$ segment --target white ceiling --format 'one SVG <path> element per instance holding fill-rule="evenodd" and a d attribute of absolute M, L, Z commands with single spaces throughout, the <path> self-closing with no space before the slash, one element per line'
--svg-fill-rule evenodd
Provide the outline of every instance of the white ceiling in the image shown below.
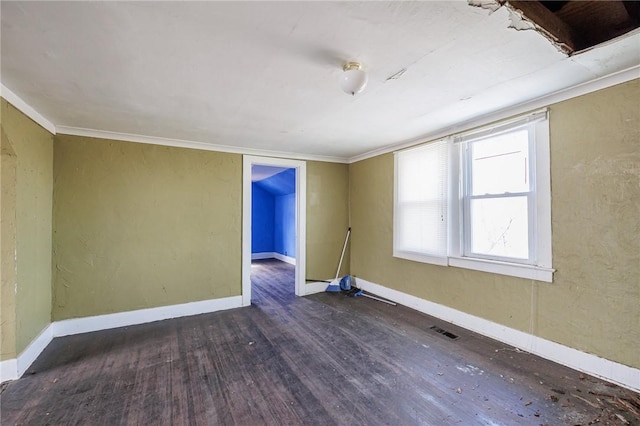
<path fill-rule="evenodd" d="M 286 170 L 286 167 L 279 167 L 262 165 L 254 164 L 252 167 L 252 182 L 255 182 L 267 179 Z"/>
<path fill-rule="evenodd" d="M 465 1 L 435 2 L 1 2 L 1 83 L 63 131 L 73 133 L 69 127 L 190 141 L 248 149 L 284 152 L 345 159 L 385 147 L 411 141 L 462 122 L 640 64 L 640 32 L 568 58 L 535 31 L 518 31 L 509 27 L 509 13 L 504 7 L 491 14 L 485 9 L 470 7 Z M 369 85 L 362 94 L 350 98 L 338 88 L 342 62 L 358 59 L 369 73 Z M 405 68 L 405 72 L 397 79 L 388 79 Z"/>

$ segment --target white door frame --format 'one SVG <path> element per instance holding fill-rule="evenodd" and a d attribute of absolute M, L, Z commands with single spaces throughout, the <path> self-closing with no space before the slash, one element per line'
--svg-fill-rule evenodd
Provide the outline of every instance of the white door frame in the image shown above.
<path fill-rule="evenodd" d="M 242 306 L 249 306 L 251 302 L 251 285 L 252 235 L 251 231 L 252 217 L 252 165 L 259 165 L 292 168 L 296 169 L 295 189 L 296 193 L 296 252 L 295 295 L 300 296 L 305 296 L 306 262 L 306 161 L 277 158 L 243 155 L 243 206 L 242 229 Z"/>

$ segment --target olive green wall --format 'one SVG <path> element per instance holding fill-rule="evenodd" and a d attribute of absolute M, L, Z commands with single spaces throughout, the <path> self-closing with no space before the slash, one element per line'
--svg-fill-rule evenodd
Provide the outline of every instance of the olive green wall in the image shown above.
<path fill-rule="evenodd" d="M 58 135 L 55 140 L 54 161 L 54 276 L 53 319 L 58 320 L 112 313 L 241 295 L 241 176 L 242 164 L 240 155 L 62 135 Z"/>
<path fill-rule="evenodd" d="M 53 319 L 58 320 L 104 314 L 241 295 L 241 229 L 242 163 L 240 155 L 72 136 L 58 135 L 55 139 L 54 164 L 54 276 Z M 307 165 L 307 277 L 328 278 L 335 274 L 347 226 L 348 186 L 348 165 L 309 161 Z M 348 252 L 343 265 L 343 273 L 348 273 Z"/>
<path fill-rule="evenodd" d="M 307 165 L 307 208 L 306 215 L 307 221 L 306 236 L 307 240 L 306 269 L 307 279 L 331 279 L 335 277 L 348 226 L 348 194 L 349 171 L 348 165 L 344 164 L 309 161 Z M 349 245 L 347 248 L 340 273 L 341 277 L 349 273 Z"/>
<path fill-rule="evenodd" d="M 16 236 L 16 155 L 0 122 L 1 135 L 0 140 L 1 159 L 0 168 L 0 218 L 0 306 L 0 361 L 16 357 L 16 333 L 15 300 L 16 266 L 15 258 Z"/>
<path fill-rule="evenodd" d="M 640 366 L 640 207 L 640 79 L 550 106 L 552 209 L 554 282 L 547 283 L 456 268 L 423 264 L 392 257 L 393 199 L 393 154 L 387 154 L 352 164 L 350 168 L 353 239 L 351 254 L 351 273 L 368 280 L 437 303 L 636 368 Z"/>
<path fill-rule="evenodd" d="M 51 295 L 52 179 L 53 135 L 31 120 L 3 99 L 1 103 L 2 184 L 1 269 L 2 300 L 0 304 L 2 322 L 0 359 L 10 359 L 21 353 L 36 336 L 51 322 Z"/>

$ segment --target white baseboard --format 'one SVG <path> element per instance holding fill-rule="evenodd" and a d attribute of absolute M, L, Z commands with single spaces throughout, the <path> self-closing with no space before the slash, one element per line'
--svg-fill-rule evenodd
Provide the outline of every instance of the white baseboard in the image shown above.
<path fill-rule="evenodd" d="M 50 323 L 44 328 L 18 356 L 17 358 L 7 360 L 0 362 L 0 383 L 10 380 L 15 380 L 22 376 L 41 353 L 53 339 L 52 327 Z"/>
<path fill-rule="evenodd" d="M 54 328 L 54 337 L 58 337 L 102 330 L 146 323 L 168 319 L 201 314 L 241 307 L 242 300 L 241 296 L 234 296 L 225 298 L 200 301 L 124 312 L 57 321 L 52 324 Z"/>
<path fill-rule="evenodd" d="M 357 287 L 416 310 L 513 346 L 523 350 L 558 363 L 630 389 L 636 392 L 640 392 L 640 370 L 591 354 L 514 329 L 464 312 L 373 283 L 358 277 L 355 282 Z"/>
<path fill-rule="evenodd" d="M 275 254 L 274 252 L 274 257 L 279 260 L 292 265 L 296 265 L 296 259 L 292 257 L 287 256 L 276 252 Z"/>
<path fill-rule="evenodd" d="M 309 295 L 326 291 L 326 287 L 330 284 L 326 282 L 310 282 L 305 284 L 305 295 Z"/>
<path fill-rule="evenodd" d="M 263 259 L 267 259 L 274 258 L 287 263 L 294 265 L 296 265 L 296 259 L 292 257 L 288 256 L 275 252 L 262 252 L 258 253 L 252 253 L 251 257 L 252 260 Z"/>
<path fill-rule="evenodd" d="M 53 325 L 49 324 L 38 335 L 17 358 L 17 369 L 18 377 L 21 377 L 42 352 L 54 338 L 53 331 Z"/>
<path fill-rule="evenodd" d="M 266 259 L 275 258 L 275 252 L 260 252 L 258 253 L 252 253 L 251 258 L 253 260 Z"/>
<path fill-rule="evenodd" d="M 4 360 L 5 361 L 0 361 L 0 383 L 11 380 L 15 380 L 19 377 L 17 371 L 17 359 L 15 358 Z"/>
<path fill-rule="evenodd" d="M 47 346 L 53 338 L 146 323 L 168 319 L 201 314 L 241 307 L 242 301 L 242 296 L 235 296 L 225 298 L 200 301 L 174 305 L 81 318 L 58 321 L 49 324 L 29 345 L 17 358 L 0 362 L 0 378 L 1 382 L 20 378 Z"/>

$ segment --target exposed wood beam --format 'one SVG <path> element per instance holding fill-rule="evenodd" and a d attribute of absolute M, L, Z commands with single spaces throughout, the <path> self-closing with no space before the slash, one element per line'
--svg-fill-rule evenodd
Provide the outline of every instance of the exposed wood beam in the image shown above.
<path fill-rule="evenodd" d="M 538 1 L 517 1 L 509 0 L 507 4 L 513 8 L 518 10 L 529 20 L 533 22 L 540 31 L 566 53 L 570 54 L 576 50 L 576 41 L 572 29 L 563 21 Z"/>
<path fill-rule="evenodd" d="M 622 1 L 623 4 L 632 22 L 637 25 L 640 21 L 640 2 L 638 1 Z"/>

